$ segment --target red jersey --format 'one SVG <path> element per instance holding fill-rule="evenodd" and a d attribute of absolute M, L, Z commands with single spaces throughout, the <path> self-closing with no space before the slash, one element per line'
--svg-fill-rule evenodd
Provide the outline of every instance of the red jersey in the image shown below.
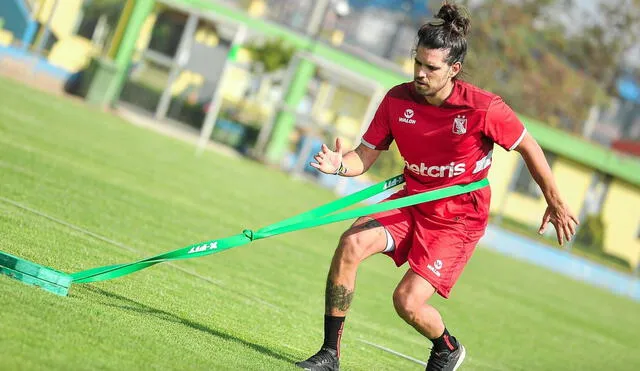
<path fill-rule="evenodd" d="M 394 139 L 405 162 L 404 174 L 406 182 L 406 189 L 409 195 L 434 189 L 459 184 L 466 184 L 486 178 L 491 164 L 492 149 L 495 142 L 507 150 L 513 150 L 525 136 L 526 129 L 510 107 L 498 96 L 465 82 L 456 80 L 450 96 L 439 106 L 434 106 L 427 103 L 424 97 L 416 93 L 413 81 L 393 87 L 384 97 L 369 127 L 363 136 L 362 143 L 370 148 L 378 150 L 387 150 Z M 489 187 L 474 193 L 474 199 L 478 204 L 476 210 L 483 218 L 482 224 L 486 224 L 490 199 Z M 431 214 L 439 202 L 435 202 L 420 208 Z"/>

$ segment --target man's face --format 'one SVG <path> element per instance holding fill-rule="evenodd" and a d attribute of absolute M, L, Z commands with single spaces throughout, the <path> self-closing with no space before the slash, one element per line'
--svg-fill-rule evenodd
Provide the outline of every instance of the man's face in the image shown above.
<path fill-rule="evenodd" d="M 457 62 L 452 65 L 448 65 L 445 60 L 448 57 L 449 49 L 429 49 L 422 47 L 417 47 L 414 65 L 414 84 L 417 92 L 421 95 L 427 97 L 435 96 L 459 71 L 461 65 Z"/>

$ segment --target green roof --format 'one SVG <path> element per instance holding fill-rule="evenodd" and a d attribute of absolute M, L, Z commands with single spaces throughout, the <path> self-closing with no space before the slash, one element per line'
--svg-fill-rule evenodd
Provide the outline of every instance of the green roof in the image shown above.
<path fill-rule="evenodd" d="M 581 137 L 576 136 L 559 129 L 551 127 L 539 121 L 524 116 L 520 116 L 527 129 L 544 149 L 589 167 L 594 168 L 604 173 L 628 182 L 636 186 L 640 186 L 640 161 L 633 157 L 618 154 L 605 147 L 588 141 Z"/>

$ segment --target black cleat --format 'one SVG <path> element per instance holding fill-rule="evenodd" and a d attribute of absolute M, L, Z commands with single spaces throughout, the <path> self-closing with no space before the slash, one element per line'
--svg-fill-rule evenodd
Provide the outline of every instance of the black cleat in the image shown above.
<path fill-rule="evenodd" d="M 453 351 L 446 350 L 437 352 L 433 349 L 432 350 L 426 367 L 426 371 L 453 371 L 457 370 L 462 363 L 466 355 L 466 351 L 463 345 L 459 344 L 458 348 Z"/>
<path fill-rule="evenodd" d="M 339 359 L 337 356 L 337 351 L 329 348 L 321 348 L 317 353 L 305 361 L 297 362 L 295 365 L 306 370 L 313 371 L 339 371 Z"/>

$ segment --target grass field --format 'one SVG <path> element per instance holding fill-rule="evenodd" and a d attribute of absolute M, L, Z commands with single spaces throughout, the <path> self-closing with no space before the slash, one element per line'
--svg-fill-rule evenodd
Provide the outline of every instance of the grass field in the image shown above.
<path fill-rule="evenodd" d="M 202 241 L 237 234 L 245 228 L 258 228 L 334 199 L 329 191 L 252 162 L 209 152 L 196 159 L 192 145 L 164 137 L 77 103 L 25 88 L 10 81 L 0 79 L 0 250 L 69 273 L 108 264 L 125 263 Z M 0 275 L 0 370 L 296 370 L 292 363 L 316 351 L 322 340 L 323 291 L 327 269 L 337 238 L 348 222 L 344 222 L 269 238 L 207 257 L 159 265 L 119 279 L 92 284 L 72 285 L 69 297 L 59 297 Z M 435 299 L 451 331 L 468 346 L 468 358 L 461 370 L 640 370 L 640 304 L 484 249 L 478 250 L 449 300 Z M 359 270 L 357 291 L 343 336 L 342 370 L 421 370 L 421 365 L 367 344 L 373 343 L 421 360 L 427 359 L 429 343 L 396 316 L 390 299 L 394 288 L 407 267 L 396 269 L 388 258 L 374 255 Z"/>

